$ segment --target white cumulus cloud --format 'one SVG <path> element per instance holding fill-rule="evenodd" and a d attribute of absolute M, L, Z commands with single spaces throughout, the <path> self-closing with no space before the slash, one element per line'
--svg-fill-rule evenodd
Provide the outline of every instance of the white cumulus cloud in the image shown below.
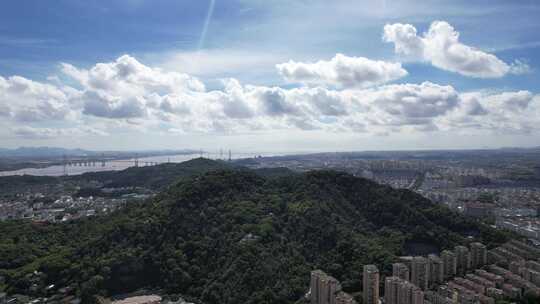
<path fill-rule="evenodd" d="M 75 80 L 83 87 L 84 93 L 79 100 L 82 105 L 85 114 L 108 118 L 133 118 L 146 116 L 148 107 L 155 106 L 169 112 L 178 112 L 177 96 L 189 92 L 205 92 L 205 85 L 196 78 L 189 75 L 175 72 L 166 72 L 158 68 L 151 68 L 141 63 L 131 56 L 123 55 L 113 62 L 97 64 L 89 70 L 79 69 L 69 64 L 62 63 L 62 71 Z"/>
<path fill-rule="evenodd" d="M 23 122 L 54 121 L 64 120 L 72 118 L 74 114 L 69 104 L 70 99 L 77 95 L 79 91 L 38 82 L 19 76 L 14 76 L 7 78 L 0 77 L 0 115 L 6 117 L 10 117 L 18 121 Z"/>
<path fill-rule="evenodd" d="M 281 76 L 290 82 L 319 85 L 325 85 L 343 88 L 363 88 L 383 84 L 403 77 L 407 75 L 407 71 L 403 69 L 400 63 L 396 63 L 372 60 L 364 57 L 349 57 L 342 54 L 338 54 L 329 61 L 319 61 L 312 63 L 308 63 L 291 61 L 275 65 Z"/>
<path fill-rule="evenodd" d="M 436 21 L 431 24 L 429 29 L 421 36 L 418 35 L 415 27 L 410 24 L 388 24 L 384 26 L 383 41 L 394 43 L 396 53 L 404 55 L 414 59 L 430 62 L 434 66 L 444 70 L 458 73 L 465 76 L 481 78 L 497 78 L 502 77 L 509 73 L 520 74 L 525 73 L 529 70 L 529 66 L 519 60 L 511 64 L 506 63 L 494 55 L 460 42 L 460 34 L 448 23 L 444 21 Z"/>
<path fill-rule="evenodd" d="M 536 114 L 540 108 L 540 96 L 527 91 L 489 92 L 480 91 L 482 92 L 469 92 L 460 94 L 460 103 L 456 108 L 438 121 L 439 125 L 444 129 L 451 129 L 465 131 L 491 130 L 500 133 L 530 133 L 540 122 Z"/>

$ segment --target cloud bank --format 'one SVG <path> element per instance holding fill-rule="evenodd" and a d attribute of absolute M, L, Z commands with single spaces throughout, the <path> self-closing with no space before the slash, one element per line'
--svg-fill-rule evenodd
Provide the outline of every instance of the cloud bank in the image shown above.
<path fill-rule="evenodd" d="M 492 133 L 525 134 L 537 132 L 540 125 L 540 96 L 528 91 L 498 91 L 484 90 L 461 92 L 452 86 L 427 81 L 419 83 L 394 83 L 409 74 L 399 63 L 336 54 L 332 59 L 313 62 L 290 61 L 276 65 L 278 73 L 286 80 L 297 85 L 289 88 L 246 84 L 236 79 L 222 79 L 219 87 L 209 86 L 200 79 L 187 73 L 167 70 L 146 65 L 129 55 L 124 55 L 110 62 L 98 63 L 87 69 L 66 63 L 60 65 L 60 75 L 54 75 L 49 82 L 38 82 L 20 76 L 0 77 L 0 124 L 13 138 L 36 139 L 81 136 L 103 137 L 113 134 L 145 133 L 160 134 L 211 134 L 215 135 L 272 133 L 317 130 L 332 134 L 404 134 L 446 131 L 462 134 Z M 427 32 L 420 36 L 411 24 L 393 24 L 384 26 L 384 40 L 395 44 L 395 52 L 421 60 L 428 61 L 439 68 L 473 77 L 501 77 L 518 69 L 527 69 L 522 65 L 509 65 L 493 55 L 463 44 L 459 40 L 459 34 L 448 23 L 440 21 L 433 23 Z"/>

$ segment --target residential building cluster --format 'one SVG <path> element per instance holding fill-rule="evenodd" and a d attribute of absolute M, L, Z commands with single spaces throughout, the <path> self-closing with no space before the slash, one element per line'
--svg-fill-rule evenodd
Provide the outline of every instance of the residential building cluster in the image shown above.
<path fill-rule="evenodd" d="M 127 199 L 123 198 L 83 197 L 74 198 L 70 196 L 64 195 L 50 203 L 38 202 L 23 199 L 21 200 L 6 202 L 0 202 L 0 220 L 19 219 L 26 219 L 38 222 L 58 222 L 71 220 L 103 213 L 108 213 L 125 206 Z"/>
<path fill-rule="evenodd" d="M 502 229 L 510 230 L 530 239 L 536 240 L 540 242 L 540 221 L 538 218 L 534 218 L 526 217 L 527 218 L 516 217 L 512 218 L 508 217 L 500 217 L 496 219 L 496 227 Z"/>
<path fill-rule="evenodd" d="M 384 297 L 380 296 L 379 291 L 381 278 L 378 268 L 374 265 L 365 265 L 363 269 L 363 303 L 372 304 L 492 304 L 501 299 L 518 299 L 526 295 L 540 296 L 540 249 L 519 241 L 513 240 L 489 251 L 483 244 L 477 242 L 471 243 L 469 247 L 457 246 L 452 250 L 443 250 L 440 255 L 431 254 L 427 256 L 402 257 L 392 265 L 392 275 L 384 278 Z M 330 304 L 355 303 L 353 297 L 343 292 L 338 281 L 320 270 L 312 271 L 311 277 L 310 296 L 311 304 Z"/>
<path fill-rule="evenodd" d="M 540 205 L 540 189 L 532 187 L 523 187 L 519 188 L 513 187 L 499 187 L 495 185 L 491 185 L 488 187 L 479 186 L 475 187 L 462 187 L 438 188 L 426 189 L 422 186 L 417 192 L 434 201 L 446 204 L 455 209 L 462 206 L 464 202 L 476 201 L 480 197 L 485 196 L 491 197 L 493 201 L 493 207 L 495 215 L 500 216 L 536 216 L 538 208 Z"/>
<path fill-rule="evenodd" d="M 534 242 L 540 244 L 540 221 L 539 217 L 540 205 L 540 192 L 536 189 L 523 189 L 501 188 L 492 189 L 462 188 L 451 191 L 423 193 L 421 194 L 434 201 L 446 204 L 452 209 L 456 210 L 466 216 L 472 217 L 484 220 L 488 220 L 495 221 L 495 228 L 510 230 L 527 238 Z M 491 197 L 493 202 L 478 201 L 477 199 L 483 196 Z"/>
<path fill-rule="evenodd" d="M 80 179 L 80 180 L 55 180 L 26 185 L 22 186 L 16 182 L 7 185 L 0 194 L 0 221 L 25 219 L 37 222 L 57 222 L 77 219 L 89 216 L 109 213 L 124 206 L 130 201 L 147 199 L 155 195 L 155 191 L 142 187 L 106 187 L 105 183 L 100 181 Z"/>
<path fill-rule="evenodd" d="M 524 243 L 513 240 L 498 247 L 488 251 L 485 245 L 476 242 L 471 244 L 469 248 L 462 246 L 457 246 L 452 250 L 443 251 L 440 258 L 435 255 L 430 255 L 426 258 L 422 257 L 417 257 L 401 259 L 406 262 L 394 263 L 392 276 L 385 278 L 385 296 L 384 303 L 392 304 L 431 303 L 435 304 L 460 303 L 470 303 L 493 304 L 496 300 L 506 298 L 517 299 L 526 294 L 531 294 L 540 297 L 540 263 L 537 262 L 540 257 L 540 250 Z M 402 297 L 396 296 L 401 288 L 410 289 L 413 295 L 423 293 L 422 300 L 419 295 Z M 411 270 L 409 279 L 407 276 L 409 268 Z M 412 283 L 413 289 L 407 286 Z"/>

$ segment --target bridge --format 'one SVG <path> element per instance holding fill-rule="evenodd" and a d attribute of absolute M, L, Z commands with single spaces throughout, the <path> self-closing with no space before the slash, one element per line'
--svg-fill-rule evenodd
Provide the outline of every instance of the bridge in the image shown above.
<path fill-rule="evenodd" d="M 137 156 L 131 159 L 123 159 L 105 158 L 103 154 L 101 157 L 78 158 L 70 160 L 65 154 L 62 163 L 64 176 L 67 175 L 67 167 L 106 167 L 108 163 L 131 163 L 134 167 L 145 166 L 153 166 L 161 164 L 162 162 L 140 161 Z"/>
<path fill-rule="evenodd" d="M 128 160 L 122 160 L 109 159 L 105 160 L 77 160 L 67 161 L 62 164 L 69 167 L 74 167 L 78 166 L 83 167 L 96 167 L 98 166 L 105 167 L 107 163 L 111 162 L 118 163 L 133 163 L 134 166 L 138 166 L 142 165 L 147 166 L 152 166 L 157 165 L 162 163 L 164 162 L 156 162 L 140 161 L 136 159 Z"/>

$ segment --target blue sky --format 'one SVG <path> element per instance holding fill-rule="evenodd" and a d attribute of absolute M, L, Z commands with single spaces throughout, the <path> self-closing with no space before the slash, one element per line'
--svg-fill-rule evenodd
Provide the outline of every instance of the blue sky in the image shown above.
<path fill-rule="evenodd" d="M 0 95 L 0 115 L 3 105 L 5 130 L 0 136 L 6 146 L 41 145 L 81 146 L 85 148 L 207 148 L 216 144 L 257 150 L 322 150 L 331 145 L 332 150 L 472 147 L 459 139 L 471 137 L 477 147 L 540 145 L 539 134 L 530 117 L 538 113 L 540 52 L 540 4 L 536 1 L 397 1 L 248 0 L 182 1 L 152 0 L 88 1 L 77 0 L 41 1 L 3 1 L 0 13 L 0 75 L 6 84 Z M 397 50 L 398 46 L 414 42 L 396 39 L 384 41 L 385 25 L 410 25 L 416 32 L 423 53 L 406 54 Z M 354 78 L 357 83 L 341 83 L 339 73 L 373 73 L 368 68 L 380 69 L 383 62 L 399 65 L 406 73 L 395 71 L 374 82 Z M 95 71 L 100 62 L 107 66 L 107 73 L 117 73 L 119 66 L 130 65 L 139 73 L 126 80 L 116 76 L 95 81 L 120 81 L 114 85 L 96 87 L 89 78 L 106 76 Z M 449 41 L 448 31 L 459 34 L 455 52 L 444 53 L 437 41 Z M 472 115 L 462 112 L 478 102 L 485 108 L 486 115 Z M 178 75 L 190 77 L 204 86 L 203 90 L 187 84 Z M 149 75 L 161 83 L 159 89 L 147 83 Z M 339 70 L 341 63 L 356 67 L 346 71 Z M 442 97 L 433 97 L 433 90 L 444 91 Z M 450 86 L 454 95 L 449 98 L 445 86 Z M 436 37 L 429 41 L 425 32 L 432 32 Z M 21 81 L 25 81 L 26 89 L 17 91 Z M 144 144 L 134 141 L 134 137 L 147 139 Z M 303 69 L 307 67 L 312 73 L 307 79 Z M 66 72 L 67 64 L 79 73 Z M 437 20 L 443 22 L 438 31 L 434 25 Z M 275 65 L 288 63 L 283 69 L 277 70 Z M 324 112 L 329 106 L 340 111 Z M 332 62 L 338 53 L 346 56 Z M 334 99 L 322 100 L 320 94 Z M 410 97 L 419 103 L 411 105 Z M 421 85 L 427 82 L 438 87 Z"/>

